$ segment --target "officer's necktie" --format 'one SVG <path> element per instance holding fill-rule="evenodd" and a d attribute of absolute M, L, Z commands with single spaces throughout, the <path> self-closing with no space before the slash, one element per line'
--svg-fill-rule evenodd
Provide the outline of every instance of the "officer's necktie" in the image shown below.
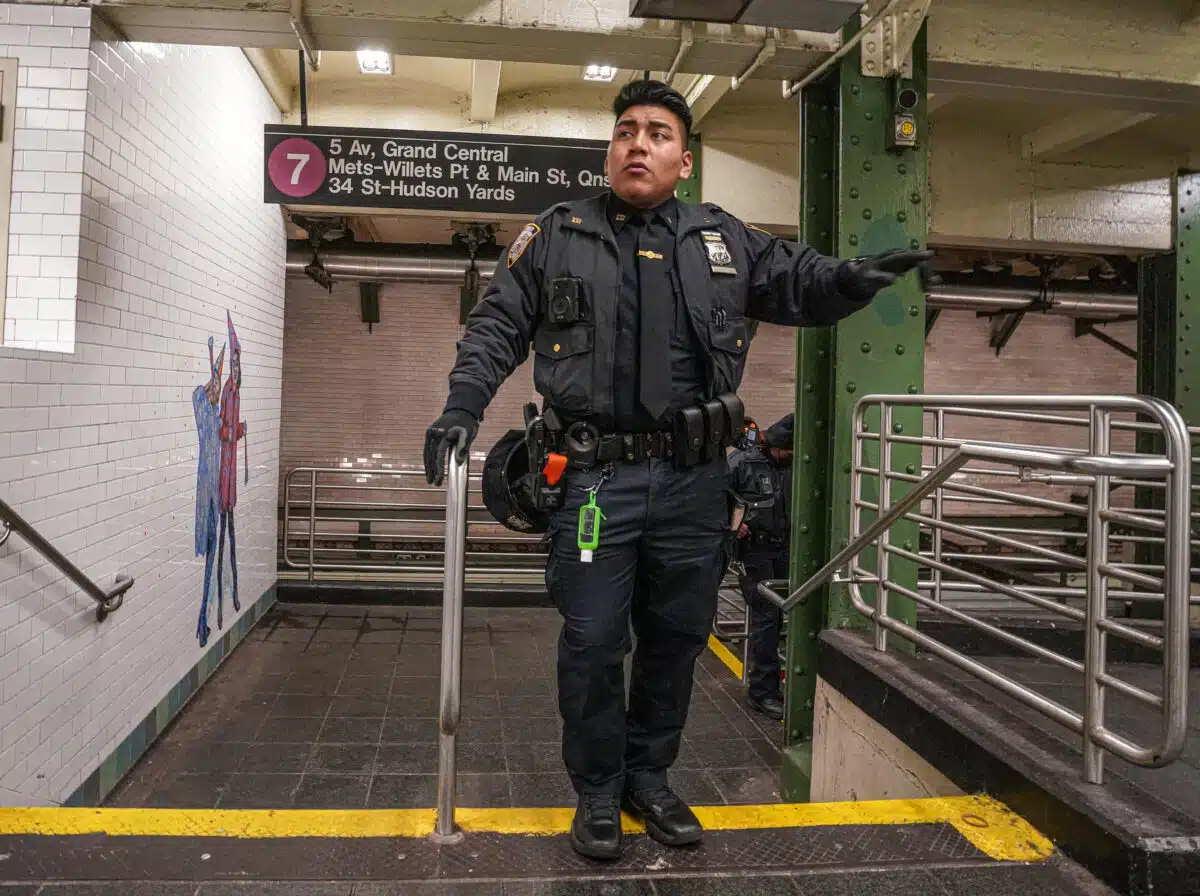
<path fill-rule="evenodd" d="M 671 394 L 669 359 L 670 349 L 670 330 L 674 315 L 674 297 L 670 279 L 670 267 L 673 263 L 673 244 L 669 230 L 651 218 L 639 234 L 638 253 L 640 324 L 640 359 L 639 378 L 641 403 L 653 419 L 658 420 L 668 408 Z"/>

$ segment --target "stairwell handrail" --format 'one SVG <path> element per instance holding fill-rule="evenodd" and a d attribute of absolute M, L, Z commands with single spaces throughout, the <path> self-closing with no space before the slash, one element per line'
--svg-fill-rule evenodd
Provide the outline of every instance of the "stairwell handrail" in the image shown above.
<path fill-rule="evenodd" d="M 125 593 L 134 585 L 134 578 L 123 575 L 117 575 L 113 585 L 106 591 L 84 573 L 6 502 L 0 499 L 0 519 L 4 524 L 5 531 L 0 539 L 0 546 L 7 541 L 11 533 L 15 532 L 45 557 L 97 603 L 96 617 L 99 623 L 122 606 Z"/>

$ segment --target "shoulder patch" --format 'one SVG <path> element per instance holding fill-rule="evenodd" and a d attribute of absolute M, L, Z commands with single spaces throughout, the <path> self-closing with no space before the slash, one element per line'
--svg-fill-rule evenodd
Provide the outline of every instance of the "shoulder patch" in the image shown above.
<path fill-rule="evenodd" d="M 536 223 L 529 223 L 521 232 L 511 245 L 508 252 L 507 259 L 507 267 L 510 268 L 517 262 L 525 250 L 539 232 L 541 228 Z"/>

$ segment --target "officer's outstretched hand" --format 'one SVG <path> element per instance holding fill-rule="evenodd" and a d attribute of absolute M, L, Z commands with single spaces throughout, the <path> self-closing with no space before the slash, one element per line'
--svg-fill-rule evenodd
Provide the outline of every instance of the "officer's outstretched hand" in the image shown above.
<path fill-rule="evenodd" d="M 935 255 L 931 250 L 891 250 L 882 254 L 851 259 L 843 264 L 840 276 L 844 290 L 856 299 L 867 302 L 881 290 L 893 284 L 911 270 L 917 269 L 923 290 L 928 291 L 930 287 L 942 282 L 929 263 Z"/>
<path fill-rule="evenodd" d="M 462 409 L 452 409 L 445 412 L 427 429 L 424 448 L 424 464 L 427 481 L 432 485 L 441 486 L 444 480 L 448 452 L 451 445 L 455 445 L 457 458 L 460 464 L 466 460 L 469 448 L 478 431 L 479 422 L 473 415 Z"/>

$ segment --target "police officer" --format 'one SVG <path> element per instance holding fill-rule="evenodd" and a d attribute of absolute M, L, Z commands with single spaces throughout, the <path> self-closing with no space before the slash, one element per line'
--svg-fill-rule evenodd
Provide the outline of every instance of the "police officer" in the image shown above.
<path fill-rule="evenodd" d="M 732 492 L 748 507 L 738 534 L 743 541 L 742 559 L 745 572 L 738 577 L 749 615 L 748 650 L 750 665 L 747 676 L 748 703 L 757 711 L 775 720 L 783 720 L 783 710 L 778 649 L 782 615 L 777 607 L 757 592 L 758 583 L 766 580 L 787 579 L 792 485 L 793 414 L 789 414 L 768 428 L 763 435 L 763 443 L 734 453 L 730 459 Z"/>
<path fill-rule="evenodd" d="M 693 446 L 677 436 L 699 404 L 738 389 L 751 336 L 749 319 L 794 326 L 829 326 L 867 305 L 878 291 L 925 262 L 932 253 L 901 251 L 843 262 L 748 226 L 713 204 L 681 204 L 673 197 L 678 181 L 691 175 L 693 159 L 687 148 L 692 114 L 681 94 L 659 82 L 647 80 L 626 84 L 613 103 L 614 125 L 604 167 L 612 188 L 599 196 L 552 206 L 526 226 L 508 250 L 482 299 L 469 316 L 452 371 L 444 413 L 426 430 L 425 473 L 432 484 L 441 484 L 450 447 L 464 460 L 486 408 L 503 381 L 534 351 L 534 385 L 563 424 L 591 424 L 602 439 L 593 467 L 568 471 L 565 497 L 550 519 L 547 589 L 564 620 L 558 644 L 558 697 L 563 726 L 563 759 L 579 798 L 570 837 L 575 850 L 593 858 L 618 858 L 622 847 L 620 808 L 642 817 L 652 837 L 672 847 L 699 841 L 703 829 L 691 809 L 670 789 L 666 773 L 676 759 L 692 691 L 694 663 L 705 647 L 716 607 L 719 582 L 730 556 L 726 444 Z M 592 503 L 603 513 L 595 550 L 580 550 L 579 515 Z M 637 639 L 627 699 L 622 663 L 630 648 L 630 622 Z"/>

